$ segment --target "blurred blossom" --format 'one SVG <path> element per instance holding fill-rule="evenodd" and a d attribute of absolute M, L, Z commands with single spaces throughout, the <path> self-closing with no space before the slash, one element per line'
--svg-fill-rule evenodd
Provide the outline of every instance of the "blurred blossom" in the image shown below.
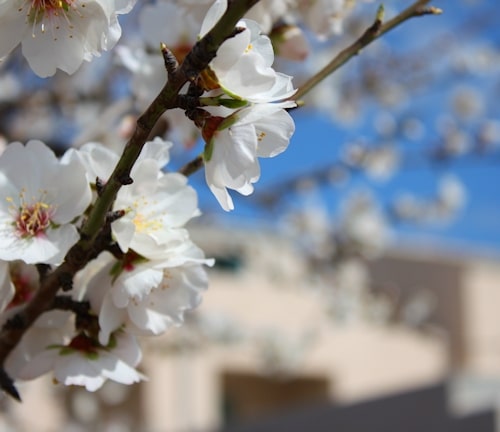
<path fill-rule="evenodd" d="M 186 8 L 186 13 L 195 19 L 197 23 L 201 24 L 201 23 L 205 17 L 208 10 L 213 3 L 213 0 L 181 0 L 182 7 Z"/>
<path fill-rule="evenodd" d="M 225 313 L 221 311 L 209 311 L 201 310 L 196 313 L 195 318 L 196 325 L 199 330 L 206 339 L 213 343 L 232 344 L 240 342 L 247 336 L 242 324 Z"/>
<path fill-rule="evenodd" d="M 326 259 L 334 253 L 335 247 L 335 243 L 332 236 L 332 228 L 331 217 L 323 206 L 318 202 L 310 202 L 302 206 L 303 209 L 288 216 L 287 221 L 288 232 L 297 242 L 299 246 L 308 256 L 319 259 Z"/>
<path fill-rule="evenodd" d="M 19 97 L 21 93 L 21 83 L 15 74 L 7 72 L 0 76 L 0 102 L 13 101 Z"/>
<path fill-rule="evenodd" d="M 387 111 L 382 111 L 377 113 L 374 119 L 374 125 L 376 130 L 378 134 L 385 137 L 389 137 L 394 135 L 396 131 L 397 127 L 397 123 L 395 118 L 393 114 Z"/>
<path fill-rule="evenodd" d="M 298 180 L 294 186 L 295 191 L 299 193 L 300 194 L 306 194 L 314 190 L 317 186 L 317 182 L 314 178 L 310 177 L 303 177 L 299 179 Z"/>
<path fill-rule="evenodd" d="M 400 219 L 406 221 L 416 221 L 420 219 L 420 214 L 421 212 L 419 203 L 416 198 L 408 193 L 404 193 L 399 195 L 395 201 L 393 205 L 393 211 L 396 216 Z"/>
<path fill-rule="evenodd" d="M 272 31 L 274 24 L 285 16 L 291 7 L 292 1 L 288 0 L 262 0 L 253 6 L 245 16 L 245 18 L 251 19 L 258 22 L 264 32 L 269 33 Z"/>
<path fill-rule="evenodd" d="M 443 115 L 437 119 L 437 128 L 440 135 L 440 141 L 438 145 L 434 150 L 434 156 L 439 159 L 446 159 L 452 157 L 457 157 L 462 156 L 468 152 L 471 148 L 471 138 L 467 129 L 462 128 L 451 116 Z"/>
<path fill-rule="evenodd" d="M 439 184 L 437 193 L 435 197 L 427 200 L 421 199 L 406 193 L 398 197 L 393 206 L 393 213 L 400 219 L 405 221 L 433 223 L 449 221 L 463 208 L 466 202 L 466 192 L 464 187 L 457 177 L 451 175 L 447 175 L 442 178 Z"/>
<path fill-rule="evenodd" d="M 459 156 L 465 154 L 470 148 L 470 137 L 465 130 L 456 129 L 452 129 L 447 131 L 443 137 L 444 140 L 442 149 L 443 149 L 445 155 L 450 156 Z"/>
<path fill-rule="evenodd" d="M 369 177 L 376 180 L 385 180 L 392 176 L 398 167 L 400 158 L 398 149 L 393 144 L 385 144 L 374 147 L 369 147 L 359 143 L 353 143 L 347 146 L 344 152 L 344 160 L 350 166 L 364 170 Z"/>
<path fill-rule="evenodd" d="M 377 204 L 371 196 L 365 193 L 358 193 L 350 197 L 347 201 L 343 210 L 339 226 L 337 232 L 338 237 L 342 244 L 350 250 L 353 250 L 364 256 L 372 258 L 379 255 L 386 247 L 390 238 L 389 229 L 384 216 Z"/>
<path fill-rule="evenodd" d="M 319 38 L 323 39 L 342 32 L 344 19 L 349 15 L 355 2 L 348 0 L 318 0 L 314 1 L 308 0 L 298 0 L 298 8 L 306 24 Z"/>
<path fill-rule="evenodd" d="M 465 119 L 481 115 L 484 105 L 484 101 L 482 95 L 478 90 L 471 87 L 457 87 L 453 93 L 451 101 L 451 106 L 456 115 L 460 118 Z"/>
<path fill-rule="evenodd" d="M 422 120 L 415 117 L 408 117 L 402 121 L 400 126 L 403 136 L 407 139 L 414 141 L 420 140 L 424 136 L 425 130 L 425 125 Z"/>
<path fill-rule="evenodd" d="M 438 301 L 435 294 L 431 291 L 417 288 L 414 288 L 414 294 L 402 305 L 401 316 L 403 322 L 412 327 L 420 327 L 429 322 L 432 317 L 432 315 L 436 308 Z"/>
<path fill-rule="evenodd" d="M 344 147 L 343 156 L 343 160 L 349 165 L 353 166 L 357 166 L 361 165 L 365 152 L 365 146 L 360 142 L 353 142 L 348 144 Z"/>
<path fill-rule="evenodd" d="M 126 113 L 130 110 L 132 105 L 130 99 L 123 99 L 110 104 L 103 109 L 102 105 L 91 102 L 78 104 L 75 108 L 75 115 L 78 120 L 80 133 L 75 136 L 72 141 L 74 147 L 79 147 L 89 142 L 99 142 L 109 149 L 119 153 L 123 148 L 124 142 L 129 138 L 131 130 L 128 134 L 122 135 L 123 129 L 130 120 Z M 99 122 L 94 121 L 98 116 Z"/>
<path fill-rule="evenodd" d="M 355 323 L 366 322 L 381 324 L 387 323 L 394 312 L 393 306 L 387 297 L 381 294 L 374 294 L 371 290 L 370 285 L 371 279 L 368 267 L 364 261 L 358 258 L 347 258 L 336 263 L 335 268 L 332 272 L 332 286 L 326 286 L 324 290 L 324 303 L 326 307 L 328 315 L 337 323 L 346 325 Z"/>
<path fill-rule="evenodd" d="M 255 336 L 255 346 L 261 361 L 262 373 L 272 375 L 287 375 L 292 373 L 297 370 L 307 353 L 310 345 L 314 339 L 314 333 L 308 332 L 301 335 L 292 335 L 279 328 L 268 328 L 257 332 Z"/>
<path fill-rule="evenodd" d="M 342 261 L 336 266 L 334 276 L 334 286 L 338 289 L 348 290 L 358 296 L 369 287 L 370 278 L 368 269 L 365 263 L 360 258 L 351 258 Z"/>
<path fill-rule="evenodd" d="M 350 177 L 350 173 L 348 169 L 344 167 L 339 164 L 339 165 L 334 166 L 329 169 L 327 175 L 327 182 L 332 185 L 345 185 L 349 181 Z"/>
<path fill-rule="evenodd" d="M 369 176 L 377 180 L 384 180 L 392 176 L 398 167 L 399 163 L 399 152 L 394 145 L 382 145 L 373 149 L 367 154 L 364 166 L 366 171 Z"/>
<path fill-rule="evenodd" d="M 343 83 L 344 75 L 341 69 L 337 73 L 327 78 L 319 85 L 313 89 L 310 93 L 305 96 L 304 100 L 317 109 L 329 114 L 333 121 L 342 123 L 346 125 L 351 125 L 358 120 L 360 112 L 359 97 L 345 92 L 343 88 Z M 318 70 L 326 64 L 326 60 L 330 59 L 333 52 L 325 50 L 317 53 L 313 49 L 309 61 L 311 71 Z"/>
<path fill-rule="evenodd" d="M 149 104 L 162 88 L 166 81 L 163 58 L 158 54 L 150 54 L 142 47 L 119 46 L 115 51 L 119 62 L 133 73 L 131 80 L 131 89 L 137 101 L 137 106 L 143 109 Z"/>
<path fill-rule="evenodd" d="M 452 51 L 452 65 L 455 70 L 459 72 L 478 73 L 494 73 L 498 72 L 499 67 L 500 52 L 493 46 L 492 46 L 490 41 L 483 40 L 481 41 L 475 41 L 460 45 L 460 49 L 456 49 Z"/>
<path fill-rule="evenodd" d="M 139 17 L 139 24 L 143 40 L 150 48 L 157 50 L 159 55 L 159 46 L 160 42 L 164 43 L 177 55 L 179 62 L 183 59 L 181 50 L 184 45 L 187 48 L 186 53 L 196 40 L 196 36 L 199 29 L 200 25 L 191 14 L 187 13 L 186 9 L 181 6 L 174 3 L 163 1 L 152 4 L 147 4 L 141 10 Z M 167 21 L 170 25 L 164 25 Z"/>
<path fill-rule="evenodd" d="M 378 324 L 388 324 L 392 318 L 394 314 L 394 305 L 390 300 L 388 296 L 381 294 L 377 295 L 373 295 L 369 301 L 368 316 L 369 321 Z"/>
<path fill-rule="evenodd" d="M 400 83 L 394 82 L 387 82 L 380 82 L 375 94 L 381 104 L 387 107 L 395 107 L 402 103 L 406 101 L 408 94 L 408 89 Z"/>
<path fill-rule="evenodd" d="M 300 61 L 304 61 L 309 54 L 310 48 L 304 33 L 299 27 L 285 25 L 274 29 L 271 35 L 271 39 L 277 55 L 288 60 Z"/>
<path fill-rule="evenodd" d="M 71 405 L 72 412 L 80 421 L 87 422 L 91 422 L 96 420 L 100 414 L 100 410 L 99 403 L 98 399 L 93 394 L 86 392 L 80 391 L 82 392 L 75 392 L 70 401 Z"/>
<path fill-rule="evenodd" d="M 479 150 L 487 150 L 493 147 L 497 147 L 500 142 L 500 121 L 491 119 L 486 119 L 481 122 L 477 135 Z"/>
<path fill-rule="evenodd" d="M 466 192 L 464 187 L 462 183 L 456 176 L 451 175 L 447 175 L 441 179 L 439 186 L 439 197 L 442 204 L 446 210 L 452 213 L 460 209 L 465 205 L 466 199 Z"/>

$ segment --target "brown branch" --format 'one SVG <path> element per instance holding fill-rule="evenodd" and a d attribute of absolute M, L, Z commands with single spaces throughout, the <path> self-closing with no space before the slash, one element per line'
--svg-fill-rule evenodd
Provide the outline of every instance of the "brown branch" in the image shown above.
<path fill-rule="evenodd" d="M 184 165 L 178 172 L 186 176 L 189 176 L 193 174 L 203 167 L 204 164 L 203 157 L 200 155 L 194 159 Z"/>
<path fill-rule="evenodd" d="M 426 6 L 431 0 L 419 0 L 392 19 L 383 24 L 384 10 L 382 6 L 378 10 L 376 18 L 372 25 L 352 44 L 341 52 L 326 66 L 301 86 L 298 90 L 290 99 L 297 100 L 306 94 L 328 76 L 343 65 L 350 59 L 358 54 L 362 49 L 381 36 L 411 18 L 430 14 L 435 15 L 443 12 L 438 8 Z M 179 172 L 187 176 L 191 175 L 203 167 L 203 158 L 199 155 L 180 169 Z M 299 100 L 298 107 L 304 105 Z"/>
<path fill-rule="evenodd" d="M 50 309 L 53 305 L 55 296 L 61 287 L 61 282 L 67 284 L 90 260 L 99 254 L 95 246 L 101 233 L 106 225 L 106 218 L 121 187 L 132 182 L 130 172 L 155 124 L 165 111 L 174 107 L 177 96 L 185 83 L 194 78 L 204 69 L 216 55 L 217 50 L 222 43 L 233 35 L 236 24 L 241 18 L 259 0 L 229 0 L 227 10 L 215 26 L 199 41 L 195 45 L 184 61 L 178 68 L 170 67 L 168 81 L 155 99 L 142 115 L 138 118 L 136 128 L 127 144 L 121 157 L 110 178 L 102 188 L 81 231 L 81 238 L 68 252 L 63 263 L 53 271 L 45 275 L 39 289 L 31 300 L 16 316 L 16 325 L 5 325 L 0 332 L 0 365 L 4 364 L 6 358 L 19 342 L 24 333 L 42 313 Z M 15 387 L 3 368 L 0 367 L 0 387 L 10 395 L 19 400 L 19 396 Z"/>
<path fill-rule="evenodd" d="M 346 63 L 353 57 L 359 54 L 361 50 L 375 40 L 397 27 L 404 22 L 412 18 L 430 14 L 435 15 L 442 13 L 440 9 L 434 7 L 426 6 L 431 0 L 419 0 L 393 18 L 383 24 L 383 7 L 379 8 L 375 21 L 355 42 L 343 50 L 320 71 L 303 84 L 298 90 L 290 99 L 298 100 L 316 86 L 327 77 Z"/>

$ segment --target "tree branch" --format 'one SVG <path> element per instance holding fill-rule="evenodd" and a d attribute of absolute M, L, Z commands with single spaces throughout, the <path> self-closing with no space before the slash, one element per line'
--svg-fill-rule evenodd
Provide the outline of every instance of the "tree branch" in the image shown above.
<path fill-rule="evenodd" d="M 303 84 L 298 90 L 290 99 L 298 100 L 353 57 L 359 54 L 362 49 L 381 36 L 387 33 L 409 19 L 425 15 L 436 15 L 442 13 L 440 9 L 426 6 L 431 0 L 419 0 L 413 4 L 396 16 L 383 24 L 383 6 L 379 8 L 375 21 L 355 42 L 343 50 L 320 71 Z"/>
<path fill-rule="evenodd" d="M 30 302 L 26 304 L 16 316 L 17 326 L 4 326 L 0 333 L 0 365 L 4 364 L 6 358 L 19 342 L 24 333 L 42 313 L 53 307 L 55 297 L 61 286 L 61 281 L 68 281 L 92 259 L 99 255 L 95 245 L 99 243 L 98 239 L 106 224 L 106 218 L 121 187 L 132 182 L 130 172 L 157 121 L 165 111 L 175 106 L 177 96 L 186 82 L 195 78 L 210 62 L 215 56 L 220 45 L 234 34 L 236 24 L 241 18 L 259 0 L 229 0 L 227 9 L 219 21 L 202 39 L 197 42 L 182 64 L 175 70 L 169 70 L 169 79 L 154 101 L 138 119 L 135 130 L 127 144 L 121 157 L 111 176 L 100 192 L 81 231 L 81 238 L 68 252 L 63 263 L 53 271 L 45 274 L 40 287 Z M 4 369 L 0 367 L 0 387 L 14 398 L 19 399 L 17 391 Z"/>

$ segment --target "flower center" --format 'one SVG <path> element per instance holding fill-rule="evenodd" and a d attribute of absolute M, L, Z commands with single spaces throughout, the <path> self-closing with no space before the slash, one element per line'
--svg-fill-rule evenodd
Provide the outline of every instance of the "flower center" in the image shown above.
<path fill-rule="evenodd" d="M 16 222 L 17 228 L 22 237 L 35 237 L 40 234 L 45 232 L 45 231 L 50 225 L 50 206 L 45 203 L 38 202 L 33 205 L 25 206 L 20 212 Z"/>
<path fill-rule="evenodd" d="M 75 11 L 78 15 L 83 16 L 79 10 L 75 0 L 23 0 L 21 5 L 17 11 L 26 13 L 27 22 L 33 26 L 32 36 L 36 38 L 36 28 L 39 24 L 42 33 L 45 33 L 47 27 L 50 27 L 55 40 L 57 38 L 56 31 L 60 29 L 61 25 L 71 32 L 74 27 L 71 22 L 71 12 Z M 80 7 L 84 8 L 86 4 L 81 4 Z M 72 37 L 71 33 L 69 37 Z"/>
<path fill-rule="evenodd" d="M 155 203 L 150 203 L 146 198 L 142 197 L 132 203 L 132 207 L 135 212 L 134 216 L 132 221 L 135 226 L 136 232 L 148 234 L 163 229 L 163 223 L 161 219 L 152 213 L 145 213 L 140 211 L 146 209 L 150 205 L 155 205 Z"/>
<path fill-rule="evenodd" d="M 16 227 L 17 234 L 22 238 L 28 238 L 37 237 L 43 235 L 52 224 L 51 220 L 55 210 L 53 206 L 43 201 L 43 195 L 45 195 L 42 190 L 42 198 L 38 200 L 33 199 L 29 205 L 25 200 L 24 195 L 24 191 L 22 191 L 20 195 L 20 206 L 15 209 L 14 204 L 11 208 L 14 214 L 14 223 Z M 9 196 L 6 200 L 12 203 L 15 201 Z"/>
<path fill-rule="evenodd" d="M 68 347 L 74 350 L 89 354 L 97 354 L 98 345 L 96 341 L 82 333 L 80 333 L 71 340 Z"/>

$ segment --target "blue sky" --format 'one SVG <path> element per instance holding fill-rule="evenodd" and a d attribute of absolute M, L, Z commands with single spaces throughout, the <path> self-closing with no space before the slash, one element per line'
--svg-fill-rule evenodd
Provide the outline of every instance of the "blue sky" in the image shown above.
<path fill-rule="evenodd" d="M 382 206 L 386 206 L 400 193 L 406 191 L 423 198 L 434 195 L 441 174 L 452 173 L 461 180 L 467 191 L 467 203 L 461 212 L 447 224 L 399 224 L 394 227 L 399 239 L 414 241 L 428 241 L 454 246 L 492 249 L 500 252 L 500 154 L 498 149 L 487 155 L 469 155 L 439 164 L 430 164 L 428 155 L 439 141 L 436 119 L 443 116 L 454 117 L 449 105 L 455 86 L 465 86 L 478 92 L 482 106 L 481 114 L 469 119 L 457 119 L 457 125 L 472 136 L 482 119 L 500 120 L 500 81 L 494 71 L 485 70 L 478 73 L 449 73 L 451 53 L 442 47 L 458 48 L 470 59 L 485 46 L 496 52 L 500 60 L 500 3 L 496 0 L 469 1 L 447 0 L 433 3 L 446 11 L 441 17 L 426 17 L 407 23 L 385 38 L 384 42 L 395 53 L 411 53 L 414 48 L 419 52 L 430 49 L 428 64 L 431 78 L 428 84 L 411 93 L 407 101 L 391 113 L 397 120 L 409 115 L 418 117 L 425 125 L 425 132 L 419 140 L 411 143 L 404 140 L 398 143 L 405 155 L 405 161 L 418 162 L 407 165 L 388 181 L 376 182 L 361 174 L 354 176 L 348 184 L 337 188 L 322 189 L 325 203 L 334 213 L 342 199 L 354 190 L 370 190 Z M 381 107 L 368 100 L 357 122 L 350 126 L 332 121 L 329 113 L 304 110 L 294 114 L 297 129 L 287 152 L 271 160 L 262 160 L 262 178 L 256 185 L 255 197 L 274 188 L 281 180 L 293 178 L 298 173 L 312 173 L 338 160 L 340 151 L 346 141 L 362 138 L 368 142 L 377 140 L 372 121 Z M 274 218 L 275 214 L 262 211 L 247 198 L 235 200 L 237 210 L 226 216 L 212 197 L 202 196 L 202 203 L 205 210 L 233 223 L 259 218 Z M 400 9 L 408 2 L 388 1 L 386 7 Z M 348 66 L 355 74 L 360 61 L 355 57 Z M 452 43 L 440 45 L 447 37 Z M 295 200 L 292 194 L 288 202 Z"/>

